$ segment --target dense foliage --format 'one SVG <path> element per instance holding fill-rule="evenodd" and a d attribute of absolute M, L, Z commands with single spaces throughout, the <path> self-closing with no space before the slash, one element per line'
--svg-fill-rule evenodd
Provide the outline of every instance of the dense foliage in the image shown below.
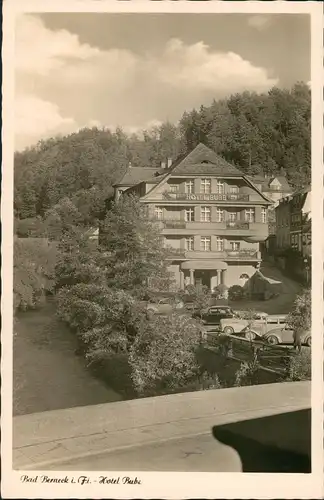
<path fill-rule="evenodd" d="M 294 331 L 302 333 L 310 329 L 311 327 L 311 289 L 305 289 L 302 294 L 298 295 L 295 300 L 293 306 L 292 310 L 288 316 L 287 323 Z"/>
<path fill-rule="evenodd" d="M 199 366 L 196 360 L 195 353 L 200 337 L 200 325 L 187 315 L 174 314 L 169 316 L 157 316 L 148 321 L 138 332 L 130 351 L 129 361 L 132 368 L 132 377 L 134 385 L 139 394 L 151 395 L 180 389 L 197 380 L 199 372 Z"/>
<path fill-rule="evenodd" d="M 54 279 L 57 250 L 55 244 L 44 239 L 36 238 L 15 238 L 14 243 L 14 263 L 13 282 L 14 304 L 15 309 L 25 310 L 36 306 L 43 300 L 46 293 L 54 290 Z"/>
<path fill-rule="evenodd" d="M 109 286 L 116 288 L 130 291 L 134 294 L 143 296 L 149 285 L 149 281 L 167 281 L 169 275 L 167 270 L 166 251 L 161 244 L 161 234 L 156 224 L 148 219 L 147 207 L 142 204 L 134 196 L 124 196 L 117 202 L 112 204 L 110 209 L 101 225 L 101 235 L 100 244 L 104 249 L 105 271 Z"/>
<path fill-rule="evenodd" d="M 148 315 L 144 298 L 147 294 L 149 278 L 158 278 L 164 283 L 169 279 L 166 267 L 165 253 L 159 242 L 159 234 L 155 225 L 147 219 L 144 208 L 136 198 L 124 197 L 119 201 L 113 204 L 102 224 L 103 235 L 99 245 L 90 240 L 86 233 L 72 225 L 58 245 L 59 253 L 56 266 L 56 278 L 58 314 L 77 334 L 84 344 L 89 362 L 98 362 L 112 355 L 125 355 L 129 357 L 135 389 L 140 393 L 149 393 L 158 389 L 171 390 L 176 387 L 181 387 L 196 375 L 197 364 L 194 358 L 194 350 L 199 340 L 199 324 L 187 317 L 172 315 L 166 318 Z M 145 341 L 148 345 L 144 349 Z"/>
<path fill-rule="evenodd" d="M 15 214 L 18 219 L 26 219 L 45 218 L 50 218 L 49 223 L 60 226 L 57 221 L 60 202 L 70 200 L 77 213 L 78 223 L 91 226 L 96 223 L 104 208 L 106 199 L 112 194 L 112 185 L 123 173 L 130 160 L 134 166 L 160 166 L 160 162 L 191 150 L 201 141 L 248 174 L 261 173 L 274 174 L 285 173 L 292 186 L 297 188 L 309 183 L 311 170 L 311 154 L 310 137 L 311 95 L 307 85 L 298 83 L 290 91 L 275 88 L 266 94 L 260 94 L 244 92 L 189 112 L 185 112 L 177 126 L 167 123 L 144 132 L 142 136 L 128 136 L 118 129 L 113 133 L 105 129 L 85 129 L 65 137 L 59 137 L 40 142 L 35 146 L 15 154 Z"/>

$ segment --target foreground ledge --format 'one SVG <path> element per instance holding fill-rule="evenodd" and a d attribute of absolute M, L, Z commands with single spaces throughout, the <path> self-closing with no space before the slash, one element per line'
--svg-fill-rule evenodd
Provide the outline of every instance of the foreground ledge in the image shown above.
<path fill-rule="evenodd" d="M 64 462 L 83 457 L 89 457 L 137 447 L 197 436 L 212 435 L 215 429 L 228 424 L 250 421 L 272 416 L 298 412 L 309 409 L 311 405 L 311 382 L 289 382 L 281 383 L 194 392 L 97 405 L 45 412 L 15 417 L 13 421 L 13 469 L 37 469 L 49 467 L 53 464 L 61 464 L 64 470 Z M 278 447 L 290 448 L 298 452 L 303 452 L 298 448 L 307 446 L 309 439 L 306 431 L 301 445 L 294 438 L 290 438 L 289 429 L 278 429 L 278 432 L 270 432 L 269 428 L 259 428 L 256 436 L 255 431 L 256 427 L 253 423 L 253 432 L 250 426 L 241 427 L 241 432 L 251 439 L 251 434 L 260 442 L 264 441 Z"/>

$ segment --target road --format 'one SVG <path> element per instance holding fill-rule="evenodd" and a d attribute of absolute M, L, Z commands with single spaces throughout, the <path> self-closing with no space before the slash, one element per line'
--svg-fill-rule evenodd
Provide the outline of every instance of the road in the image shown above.
<path fill-rule="evenodd" d="M 210 434 L 186 438 L 172 440 L 120 450 L 106 454 L 72 460 L 69 462 L 64 462 L 64 465 L 58 464 L 47 467 L 48 470 L 76 470 L 81 471 L 85 470 L 90 471 L 116 471 L 120 470 L 129 471 L 163 471 L 204 472 L 241 472 L 241 462 L 237 453 L 231 448 L 220 443 Z"/>

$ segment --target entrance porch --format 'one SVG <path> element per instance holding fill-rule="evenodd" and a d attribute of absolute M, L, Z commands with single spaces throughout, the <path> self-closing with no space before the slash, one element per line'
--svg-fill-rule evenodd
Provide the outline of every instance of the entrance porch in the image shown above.
<path fill-rule="evenodd" d="M 222 261 L 212 260 L 214 261 L 187 261 L 182 263 L 180 267 L 180 286 L 182 289 L 189 285 L 198 285 L 207 286 L 212 292 L 215 287 L 221 284 L 226 285 L 226 280 L 227 264 Z"/>

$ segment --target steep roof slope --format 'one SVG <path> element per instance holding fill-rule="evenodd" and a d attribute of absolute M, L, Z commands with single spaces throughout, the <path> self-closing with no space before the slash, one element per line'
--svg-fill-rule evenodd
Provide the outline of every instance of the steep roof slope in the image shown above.
<path fill-rule="evenodd" d="M 181 157 L 172 165 L 169 171 L 172 175 L 178 174 L 179 175 L 196 174 L 207 175 L 219 175 L 242 176 L 245 174 L 219 156 L 212 150 L 200 142 L 188 155 L 187 155 Z"/>
<path fill-rule="evenodd" d="M 126 170 L 121 178 L 115 184 L 115 186 L 132 186 L 144 181 L 154 180 L 161 173 L 158 169 L 150 167 L 135 167 L 129 166 Z"/>

